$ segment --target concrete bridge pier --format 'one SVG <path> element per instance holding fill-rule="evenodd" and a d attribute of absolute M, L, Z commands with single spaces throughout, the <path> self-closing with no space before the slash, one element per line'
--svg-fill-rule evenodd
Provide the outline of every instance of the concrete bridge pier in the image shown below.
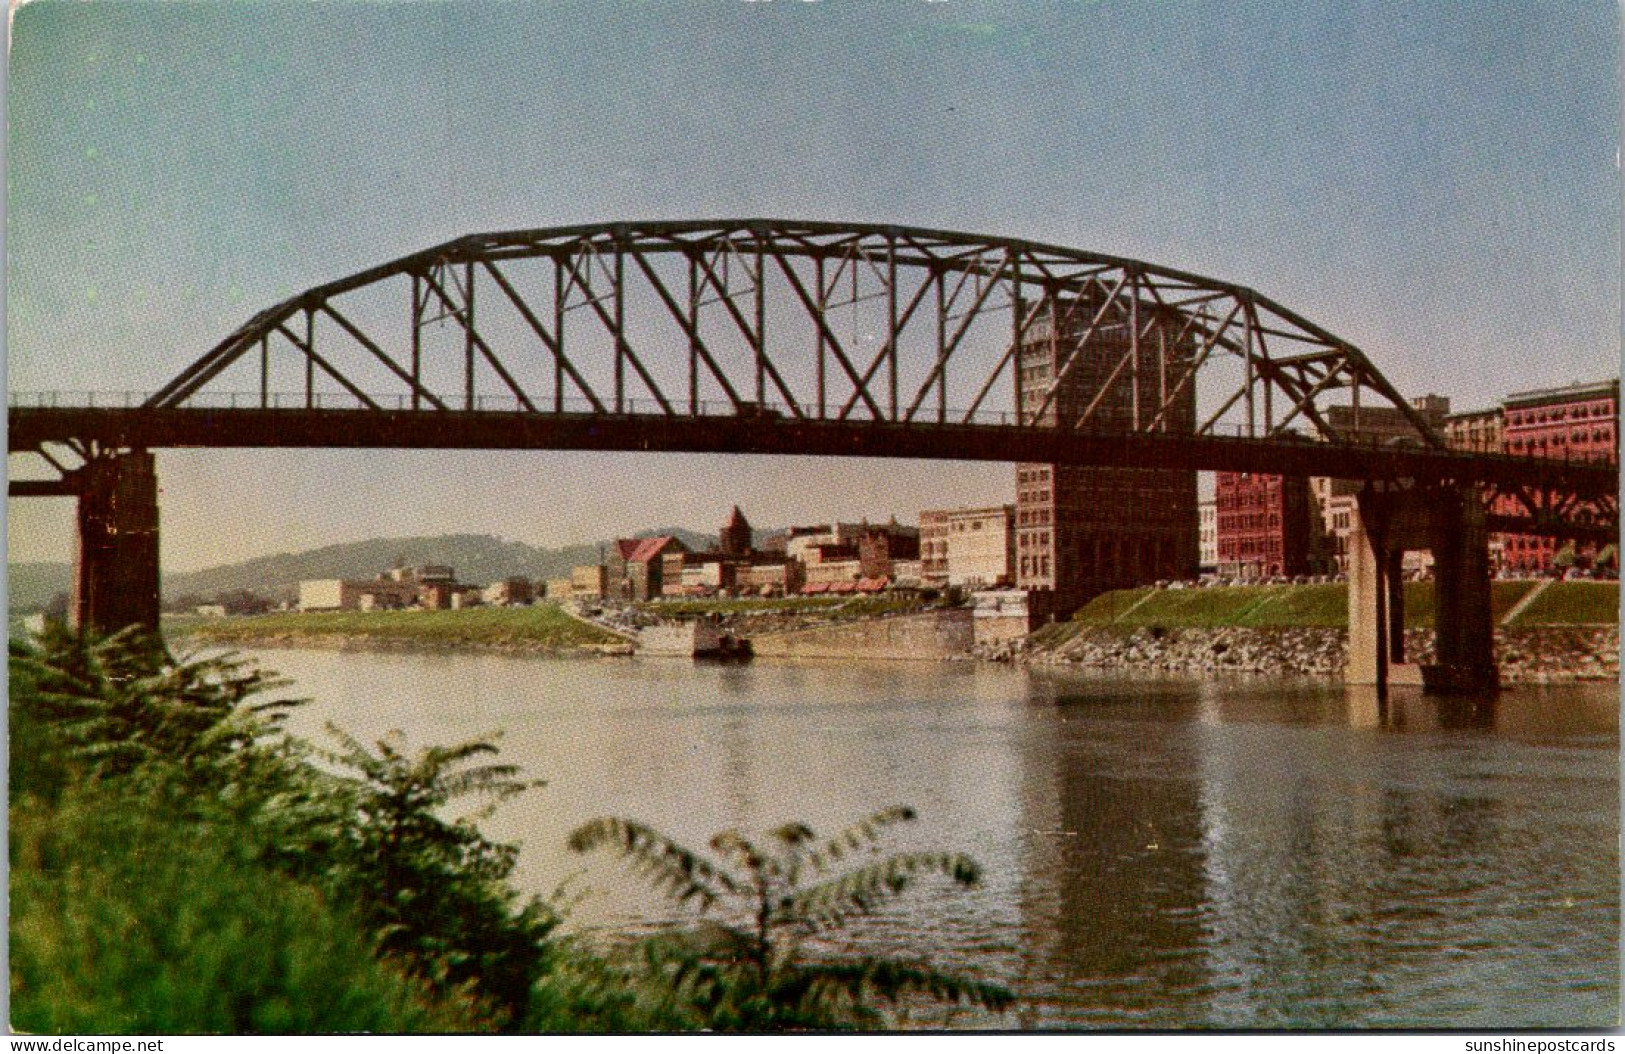
<path fill-rule="evenodd" d="M 1359 511 L 1348 539 L 1348 600 L 1349 648 L 1345 674 L 1347 684 L 1376 685 L 1379 695 L 1395 684 L 1419 685 L 1430 692 L 1491 691 L 1498 685 L 1498 673 L 1494 662 L 1487 530 L 1483 505 L 1474 492 L 1455 487 L 1378 489 L 1380 485 L 1368 485 L 1359 498 Z M 1420 549 L 1431 550 L 1434 557 L 1436 655 L 1434 663 L 1424 667 L 1405 663 L 1403 553 Z"/>
<path fill-rule="evenodd" d="M 94 458 L 77 474 L 78 494 L 77 526 L 69 610 L 70 626 L 81 631 L 112 633 L 136 624 L 156 634 L 159 624 L 160 597 L 159 574 L 159 504 L 154 455 L 145 450 Z"/>

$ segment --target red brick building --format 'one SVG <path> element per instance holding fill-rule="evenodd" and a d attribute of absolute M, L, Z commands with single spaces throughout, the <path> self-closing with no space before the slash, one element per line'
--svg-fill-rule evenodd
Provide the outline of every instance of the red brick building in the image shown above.
<path fill-rule="evenodd" d="M 1052 592 L 1053 612 L 1063 618 L 1100 592 L 1165 579 L 1193 578 L 1198 564 L 1197 481 L 1195 470 L 1093 468 L 1018 463 L 1016 517 L 1016 587 Z M 1068 370 L 1066 365 L 1100 309 L 1101 293 L 1062 304 L 1060 324 L 1043 316 L 1029 326 L 1019 353 L 1019 410 L 1040 424 L 1075 423 L 1087 415 L 1085 427 L 1125 431 L 1148 424 L 1162 400 L 1160 351 L 1177 363 L 1193 353 L 1194 340 L 1179 315 L 1142 302 L 1137 311 L 1142 335 L 1132 344 L 1128 312 L 1108 308 L 1094 328 L 1086 348 Z M 1195 431 L 1195 387 L 1186 387 L 1161 422 L 1171 432 Z M 1121 367 L 1130 358 L 1138 359 L 1132 370 Z"/>
<path fill-rule="evenodd" d="M 1502 437 L 1507 454 L 1573 461 L 1618 463 L 1618 379 L 1610 381 L 1510 394 L 1502 403 Z M 1503 558 L 1505 567 L 1522 572 L 1545 572 L 1553 569 L 1553 559 L 1562 547 L 1555 539 L 1508 534 L 1503 540 Z M 1595 546 L 1580 548 L 1577 554 L 1582 565 L 1596 557 Z M 1510 514 L 1519 513 L 1515 504 L 1503 510 Z"/>
<path fill-rule="evenodd" d="M 667 553 L 687 553 L 687 548 L 676 537 L 663 536 L 646 539 L 618 539 L 610 551 L 606 572 L 606 591 L 609 598 L 630 601 L 642 601 L 660 597 L 663 592 L 664 575 L 663 558 Z"/>
<path fill-rule="evenodd" d="M 1217 562 L 1219 574 L 1247 579 L 1303 575 L 1317 570 L 1310 561 L 1314 554 L 1318 513 L 1306 478 L 1259 474 L 1217 472 L 1215 493 Z"/>

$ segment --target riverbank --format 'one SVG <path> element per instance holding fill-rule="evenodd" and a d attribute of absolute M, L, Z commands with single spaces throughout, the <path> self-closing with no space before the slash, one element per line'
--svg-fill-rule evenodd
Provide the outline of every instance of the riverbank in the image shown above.
<path fill-rule="evenodd" d="M 1049 627 L 1018 645 L 979 650 L 975 658 L 1021 662 L 1037 666 L 1069 666 L 1093 669 L 1137 669 L 1186 673 L 1228 672 L 1283 673 L 1332 679 L 1343 676 L 1348 634 L 1342 628 L 1166 627 L 1062 626 Z M 1619 626 L 1543 626 L 1498 629 L 1495 633 L 1495 652 L 1503 684 L 1618 680 L 1619 670 Z M 1417 628 L 1406 630 L 1406 661 L 1426 664 L 1433 659 L 1433 630 Z"/>
<path fill-rule="evenodd" d="M 1254 586 L 1177 590 L 1138 589 L 1114 591 L 1095 598 L 1067 622 L 1044 627 L 1019 643 L 975 650 L 974 658 L 1103 669 L 1145 669 L 1172 672 L 1235 672 L 1288 673 L 1330 678 L 1342 676 L 1347 648 L 1347 593 L 1342 583 L 1300 586 Z M 1619 679 L 1618 584 L 1611 582 L 1540 582 L 1525 580 L 1492 583 L 1492 617 L 1496 623 L 1495 652 L 1504 684 Z M 1405 584 L 1406 660 L 1423 664 L 1433 661 L 1433 583 L 1418 582 Z"/>
<path fill-rule="evenodd" d="M 482 608 L 454 611 L 292 612 L 246 617 L 166 620 L 162 630 L 172 642 L 193 647 L 311 648 L 386 651 L 477 651 L 562 657 L 627 654 L 632 650 L 625 639 L 583 620 L 576 619 L 552 604 L 527 607 Z"/>

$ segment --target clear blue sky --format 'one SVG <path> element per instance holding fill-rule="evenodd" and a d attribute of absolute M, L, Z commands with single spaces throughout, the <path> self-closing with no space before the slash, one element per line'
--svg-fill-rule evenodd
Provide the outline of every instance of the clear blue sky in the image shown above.
<path fill-rule="evenodd" d="M 7 156 L 7 370 L 10 389 L 153 389 L 260 308 L 301 289 L 470 231 L 624 219 L 757 215 L 892 222 L 1018 236 L 1154 261 L 1251 285 L 1364 348 L 1403 391 L 1449 393 L 1460 407 L 1488 406 L 1507 391 L 1616 375 L 1619 368 L 1618 6 L 1607 2 L 1067 2 L 1063 0 L 593 0 L 576 3 L 36 3 L 17 11 L 12 29 Z M 1010 499 L 1012 472 L 993 466 L 636 456 L 163 452 L 165 565 L 177 569 L 359 537 L 472 530 L 554 545 L 674 522 L 713 530 L 736 500 L 759 523 L 917 514 L 919 507 Z M 12 559 L 67 558 L 67 502 L 10 502 Z"/>

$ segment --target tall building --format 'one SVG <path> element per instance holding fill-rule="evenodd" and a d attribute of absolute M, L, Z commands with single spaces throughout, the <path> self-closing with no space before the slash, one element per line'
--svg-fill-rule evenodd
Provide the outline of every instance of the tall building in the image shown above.
<path fill-rule="evenodd" d="M 1197 482 L 1195 470 L 1095 468 L 1041 464 L 1017 465 L 1017 587 L 1052 592 L 1054 614 L 1064 617 L 1100 592 L 1158 580 L 1192 578 L 1197 566 Z M 1024 419 L 1041 425 L 1074 424 L 1088 414 L 1087 428 L 1125 431 L 1148 424 L 1161 406 L 1165 378 L 1193 354 L 1194 337 L 1181 341 L 1182 316 L 1142 303 L 1138 308 L 1140 332 L 1137 355 L 1131 348 L 1130 320 L 1110 308 L 1089 334 L 1102 297 L 1097 292 L 1062 304 L 1060 320 L 1042 316 L 1029 326 L 1018 356 L 1018 406 Z M 1195 391 L 1187 385 L 1159 425 L 1174 433 L 1195 431 Z M 1067 364 L 1083 335 L 1090 341 L 1068 370 Z M 1167 355 L 1171 367 L 1165 370 L 1158 356 Z"/>
<path fill-rule="evenodd" d="M 1317 513 L 1311 498 L 1308 479 L 1255 473 L 1217 473 L 1215 494 L 1217 566 L 1220 574 L 1247 579 L 1302 575 L 1321 570 L 1311 564 L 1315 549 Z"/>
<path fill-rule="evenodd" d="M 1601 382 L 1510 394 L 1502 403 L 1504 447 L 1508 454 L 1573 461 L 1618 463 L 1619 380 Z M 1545 572 L 1553 569 L 1553 561 L 1562 546 L 1552 538 L 1510 535 L 1503 537 L 1503 558 L 1506 567 L 1525 572 Z M 1497 510 L 1513 514 L 1520 512 L 1513 499 L 1503 499 Z M 1595 547 L 1581 547 L 1577 554 L 1583 564 L 1595 556 Z"/>

